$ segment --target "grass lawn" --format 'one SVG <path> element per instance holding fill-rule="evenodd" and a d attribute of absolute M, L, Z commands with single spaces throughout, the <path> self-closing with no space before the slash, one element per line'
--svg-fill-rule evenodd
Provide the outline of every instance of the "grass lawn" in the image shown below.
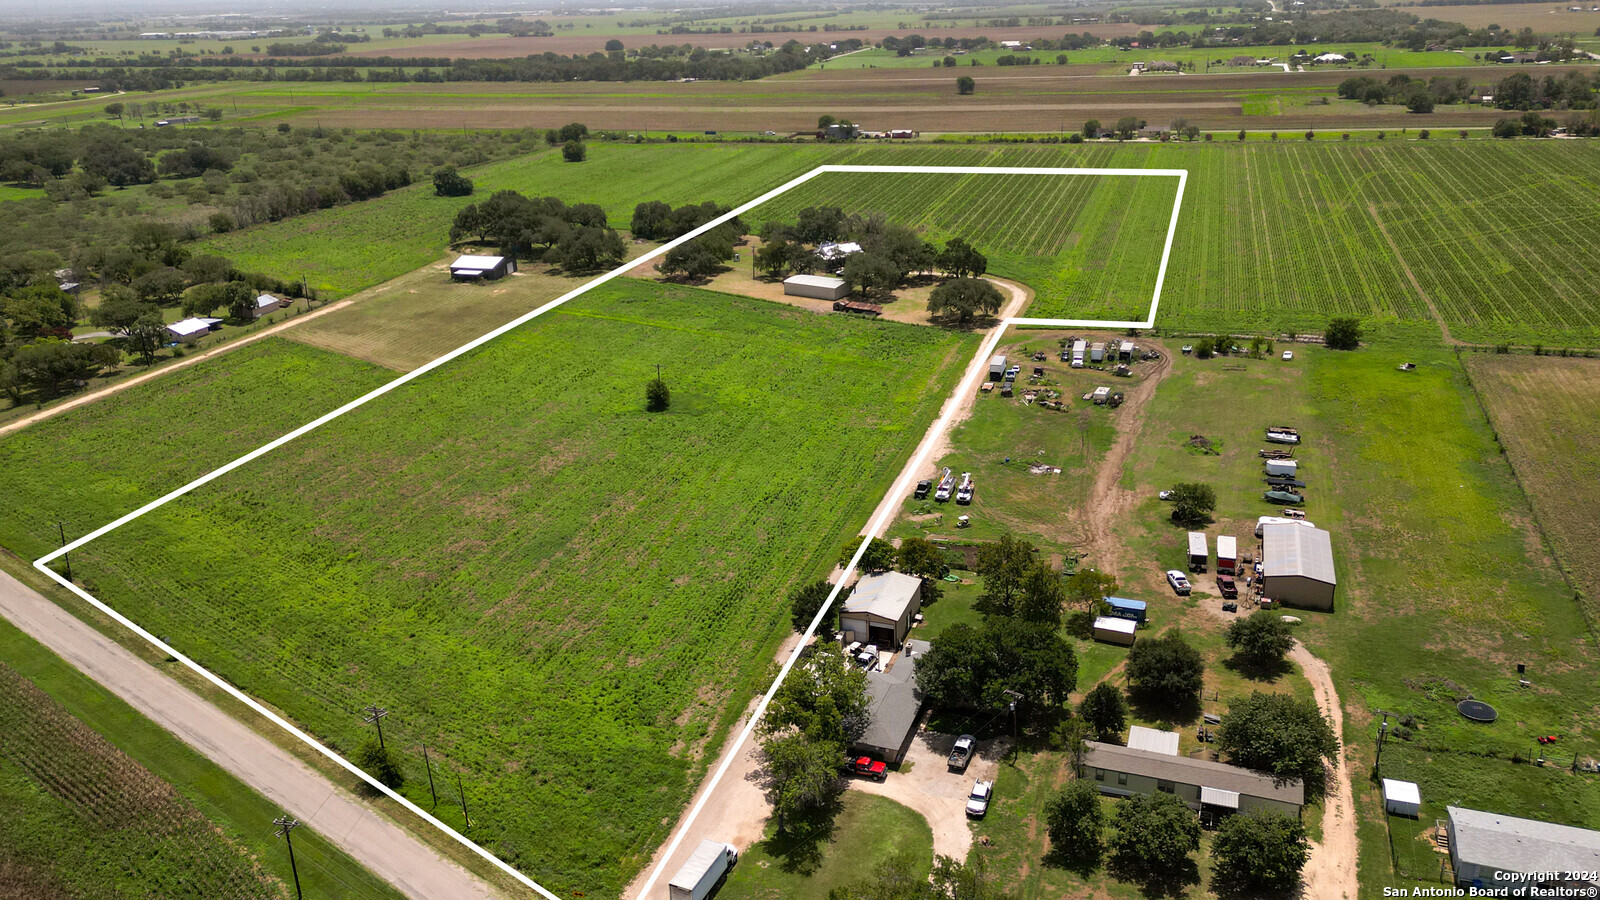
<path fill-rule="evenodd" d="M 628 280 L 614 283 L 494 343 L 75 553 L 74 568 L 93 592 L 348 753 L 370 734 L 353 711 L 372 701 L 390 706 L 384 731 L 409 768 L 412 799 L 428 798 L 416 745 L 427 742 L 435 765 L 464 771 L 475 838 L 554 890 L 618 891 L 663 837 L 731 720 L 765 676 L 763 661 L 788 628 L 781 598 L 791 583 L 831 569 L 840 541 L 857 531 L 974 350 L 976 337 L 890 323 L 865 322 L 689 289 L 669 289 Z M 645 414 L 641 388 L 660 360 L 675 396 L 669 414 Z M 845 502 L 828 485 L 852 485 Z"/>
<path fill-rule="evenodd" d="M 774 835 L 746 850 L 716 896 L 722 900 L 826 900 L 831 890 L 862 881 L 900 855 L 910 855 L 916 860 L 920 874 L 931 870 L 932 850 L 932 831 L 921 815 L 889 799 L 847 790 L 844 795 L 831 840 L 822 847 L 820 859 L 813 859 L 808 852 L 800 859 L 784 841 Z"/>
<path fill-rule="evenodd" d="M 0 620 L 0 659 L 93 729 L 154 776 L 170 784 L 232 843 L 248 852 L 263 869 L 282 884 L 292 884 L 289 862 L 281 840 L 274 837 L 272 820 L 283 811 L 12 626 Z M 60 855 L 59 875 L 88 880 L 78 887 L 89 887 L 97 877 L 119 881 L 132 866 L 148 877 L 158 871 L 149 847 L 113 835 L 87 836 L 81 833 L 85 825 L 77 816 L 54 811 L 53 802 L 7 764 L 6 785 L 21 792 L 6 803 L 12 826 L 21 827 L 25 818 L 37 826 L 7 843 L 13 851 L 29 845 Z M 401 895 L 309 828 L 305 826 L 294 833 L 296 856 L 303 888 L 309 895 L 360 898 L 393 898 Z M 163 896 L 201 896 L 188 891 L 180 881 L 167 881 Z M 121 882 L 122 891 L 135 886 Z"/>

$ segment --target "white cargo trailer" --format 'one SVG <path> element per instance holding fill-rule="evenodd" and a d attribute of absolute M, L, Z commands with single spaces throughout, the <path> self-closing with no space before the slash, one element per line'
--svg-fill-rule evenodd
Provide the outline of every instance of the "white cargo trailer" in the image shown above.
<path fill-rule="evenodd" d="M 738 850 L 730 844 L 705 839 L 669 882 L 669 900 L 706 900 L 722 877 L 737 860 Z"/>
<path fill-rule="evenodd" d="M 1267 459 L 1265 463 L 1265 473 L 1270 476 L 1282 476 L 1292 478 L 1297 478 L 1298 462 L 1293 459 Z"/>
<path fill-rule="evenodd" d="M 1189 532 L 1187 537 L 1188 545 L 1188 563 L 1191 571 L 1202 572 L 1207 568 L 1209 557 L 1208 542 L 1205 534 L 1200 532 Z"/>

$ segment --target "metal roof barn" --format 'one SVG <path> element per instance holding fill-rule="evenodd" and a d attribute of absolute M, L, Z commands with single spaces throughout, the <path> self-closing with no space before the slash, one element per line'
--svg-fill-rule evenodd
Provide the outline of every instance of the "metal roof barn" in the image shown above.
<path fill-rule="evenodd" d="M 1329 532 L 1300 524 L 1271 524 L 1263 525 L 1262 573 L 1265 597 L 1287 604 L 1325 610 L 1332 610 L 1337 582 Z"/>

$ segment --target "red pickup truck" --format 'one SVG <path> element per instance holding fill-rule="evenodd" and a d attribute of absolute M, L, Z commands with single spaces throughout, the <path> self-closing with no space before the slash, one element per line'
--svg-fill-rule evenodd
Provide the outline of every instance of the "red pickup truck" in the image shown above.
<path fill-rule="evenodd" d="M 868 756 L 861 756 L 850 761 L 850 768 L 854 773 L 880 781 L 885 781 L 887 770 L 886 762 L 875 760 Z"/>

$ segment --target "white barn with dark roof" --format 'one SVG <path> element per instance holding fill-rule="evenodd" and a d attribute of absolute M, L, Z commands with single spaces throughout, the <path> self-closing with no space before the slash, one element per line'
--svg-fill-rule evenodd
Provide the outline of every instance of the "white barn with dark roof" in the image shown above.
<path fill-rule="evenodd" d="M 1276 602 L 1299 607 L 1329 611 L 1333 609 L 1337 582 L 1329 532 L 1300 524 L 1268 524 L 1262 525 L 1262 574 L 1264 596 Z"/>

